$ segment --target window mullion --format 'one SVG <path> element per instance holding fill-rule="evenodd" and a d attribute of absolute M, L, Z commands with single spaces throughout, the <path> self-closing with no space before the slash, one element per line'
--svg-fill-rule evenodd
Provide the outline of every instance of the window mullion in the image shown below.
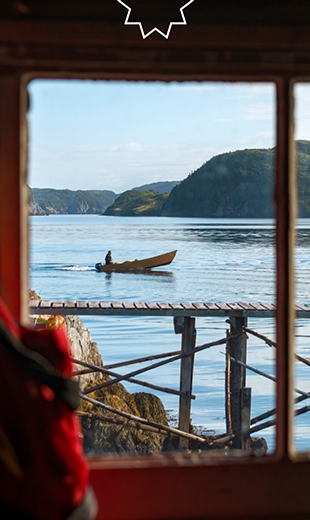
<path fill-rule="evenodd" d="M 289 457 L 293 444 L 293 356 L 295 318 L 294 303 L 294 245 L 296 206 L 296 188 L 294 132 L 294 114 L 293 85 L 289 78 L 283 78 L 277 84 L 277 133 L 276 174 L 276 190 L 275 194 L 276 204 L 277 231 L 276 238 L 277 296 L 277 417 L 276 448 L 277 454 L 282 457 Z"/>

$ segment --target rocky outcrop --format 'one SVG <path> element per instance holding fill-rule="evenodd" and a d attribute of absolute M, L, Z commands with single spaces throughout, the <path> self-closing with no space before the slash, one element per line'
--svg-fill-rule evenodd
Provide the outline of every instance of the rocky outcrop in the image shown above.
<path fill-rule="evenodd" d="M 108 190 L 69 190 L 67 189 L 59 190 L 51 188 L 29 188 L 29 211 L 31 215 L 69 214 L 102 214 L 105 209 L 113 203 L 117 195 L 113 192 Z"/>
<path fill-rule="evenodd" d="M 155 432 L 143 430 L 134 421 L 120 417 L 109 411 L 100 408 L 82 399 L 81 408 L 82 413 L 81 420 L 84 444 L 84 450 L 87 455 L 100 455 L 104 453 L 149 453 L 162 451 L 165 436 Z M 142 392 L 130 394 L 120 382 L 104 388 L 87 394 L 91 398 L 128 414 L 161 424 L 168 425 L 166 413 L 161 400 L 153 394 Z M 109 380 L 109 376 L 105 376 L 99 381 L 103 383 Z"/>
<path fill-rule="evenodd" d="M 35 215 L 44 216 L 48 215 L 49 213 L 44 209 L 36 202 L 32 200 L 29 204 L 29 215 L 31 216 Z"/>
<path fill-rule="evenodd" d="M 84 450 L 87 455 L 99 455 L 105 453 L 149 453 L 162 451 L 164 442 L 166 436 L 150 431 L 141 430 L 136 423 L 133 428 L 132 422 L 94 405 L 82 398 L 80 408 L 80 417 L 83 435 Z M 131 393 L 119 382 L 86 395 L 117 410 L 161 424 L 169 425 L 164 407 L 160 399 L 156 396 L 145 392 Z M 92 339 L 90 333 L 78 316 L 67 316 L 65 320 L 73 358 L 78 359 L 97 366 L 103 366 L 103 361 L 97 345 Z M 111 379 L 110 377 L 99 372 L 78 376 L 80 389 L 90 388 Z M 81 366 L 76 365 L 76 369 L 81 369 Z"/>
<path fill-rule="evenodd" d="M 99 455 L 105 453 L 148 453 L 162 451 L 165 436 L 151 431 L 144 431 L 131 421 L 125 420 L 113 413 L 96 406 L 81 398 L 79 413 L 83 436 L 84 450 L 87 455 Z M 108 387 L 88 394 L 92 398 L 111 407 L 145 419 L 161 424 L 168 425 L 167 417 L 162 403 L 159 398 L 152 394 L 142 392 L 134 394 L 129 393 L 121 383 L 116 383 Z M 73 315 L 64 317 L 48 315 L 32 317 L 32 325 L 39 324 L 49 328 L 53 328 L 65 325 L 70 346 L 71 353 L 73 358 L 96 366 L 103 366 L 103 360 L 98 348 L 97 343 L 93 341 L 90 332 L 79 317 Z M 103 382 L 110 380 L 109 376 L 97 371 L 76 376 L 78 380 L 80 389 L 90 388 Z M 34 291 L 29 291 L 29 299 L 41 299 Z M 75 364 L 75 370 L 83 370 L 83 366 Z"/>
<path fill-rule="evenodd" d="M 41 315 L 37 316 L 30 316 L 30 322 L 33 327 L 39 324 L 51 329 L 63 326 L 63 324 L 66 328 L 72 357 L 81 361 L 98 366 L 103 366 L 103 360 L 98 348 L 97 343 L 93 341 L 90 332 L 79 317 L 74 315 L 64 317 L 51 315 Z M 84 374 L 77 377 L 79 384 L 81 390 L 92 381 L 102 378 L 101 372 L 93 372 L 88 374 Z M 30 289 L 29 292 L 29 300 L 40 300 L 41 298 L 35 291 Z M 74 370 L 79 370 L 83 369 L 83 366 L 77 364 Z"/>
<path fill-rule="evenodd" d="M 82 321 L 78 316 L 65 316 L 65 324 L 67 329 L 69 341 L 73 358 L 98 366 L 103 366 L 103 360 L 98 348 L 97 343 L 93 341 L 90 333 Z M 101 378 L 103 376 L 98 372 L 95 372 L 78 376 L 79 385 L 81 390 L 90 382 Z M 80 370 L 84 368 L 80 365 L 76 365 L 75 369 Z"/>

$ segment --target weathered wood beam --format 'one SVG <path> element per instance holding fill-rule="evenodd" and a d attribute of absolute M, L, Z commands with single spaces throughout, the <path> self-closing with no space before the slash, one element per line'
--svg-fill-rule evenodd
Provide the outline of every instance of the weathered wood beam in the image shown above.
<path fill-rule="evenodd" d="M 277 408 L 276 451 L 278 456 L 289 457 L 293 452 L 293 427 L 294 419 L 293 415 L 294 345 L 296 308 L 294 308 L 295 290 L 294 280 L 295 276 L 294 254 L 295 244 L 295 230 L 297 206 L 294 130 L 294 82 L 289 78 L 283 77 L 277 84 L 277 121 L 276 176 L 275 195 L 277 226 L 276 235 L 276 273 L 277 295 L 277 320 L 276 339 L 278 347 L 276 353 L 277 381 Z"/>
<path fill-rule="evenodd" d="M 135 54 L 141 49 L 167 48 L 167 40 L 157 33 L 143 39 L 138 25 L 129 26 L 124 25 L 125 15 L 113 20 L 108 19 L 88 21 L 72 19 L 52 20 L 44 19 L 38 20 L 6 19 L 0 17 L 0 43 L 8 45 L 13 44 L 48 45 L 52 55 L 53 48 L 66 45 L 83 45 L 87 52 L 87 46 L 113 46 L 120 48 L 128 44 L 130 50 L 130 45 L 136 45 Z M 186 26 L 173 26 L 169 38 L 169 46 L 176 47 L 181 45 L 187 49 L 195 47 L 202 49 L 258 50 L 290 50 L 290 52 L 309 49 L 309 35 L 310 19 L 306 20 L 301 24 L 281 24 L 277 22 L 255 22 L 246 24 L 241 22 L 223 21 L 216 24 L 198 19 L 189 21 Z M 167 25 L 167 17 L 156 20 L 155 24 Z"/>
<path fill-rule="evenodd" d="M 230 363 L 230 413 L 232 434 L 234 435 L 233 440 L 233 447 L 236 449 L 242 449 L 242 403 L 242 393 L 245 386 L 246 376 L 244 364 L 246 363 L 247 347 L 247 341 L 246 334 L 244 333 L 244 328 L 247 324 L 247 318 L 231 317 L 230 320 L 230 335 L 233 336 L 238 335 L 234 338 L 230 338 L 227 345 L 229 359 L 237 360 L 237 363 Z"/>
<path fill-rule="evenodd" d="M 28 191 L 26 182 L 27 140 L 27 125 L 26 121 L 27 103 L 26 90 L 22 88 L 22 83 L 18 74 L 10 75 L 0 75 L 0 193 L 1 197 L 0 212 L 0 295 L 16 320 L 27 321 L 28 315 L 27 308 L 28 292 Z"/>
<path fill-rule="evenodd" d="M 206 316 L 215 317 L 215 316 L 250 317 L 270 318 L 275 317 L 276 309 L 274 305 L 257 303 L 246 304 L 230 303 L 175 303 L 135 302 L 79 301 L 75 302 L 44 300 L 31 300 L 29 303 L 29 314 L 34 315 L 97 315 L 168 316 L 178 317 L 191 316 L 202 317 Z M 295 307 L 299 318 L 310 318 L 310 307 L 301 304 Z"/>
<path fill-rule="evenodd" d="M 260 0 L 260 2 L 253 0 L 208 0 L 207 4 L 203 2 L 195 2 L 186 11 L 187 17 L 190 21 L 200 19 L 201 21 L 214 23 L 231 22 L 250 23 L 254 21 L 268 23 L 291 23 L 293 19 L 296 24 L 302 24 L 310 18 L 308 6 L 306 0 L 295 0 L 293 4 L 290 0 L 281 0 L 281 3 L 268 0 Z M 96 20 L 104 19 L 113 20 L 122 18 L 125 11 L 123 6 L 112 0 L 59 0 L 55 0 L 51 3 L 40 0 L 34 0 L 22 2 L 16 2 L 16 0 L 4 0 L 0 6 L 0 17 L 18 20 L 25 19 L 52 20 L 67 19 Z M 139 16 L 144 15 L 147 20 L 161 20 L 163 16 L 163 4 L 168 16 L 173 16 L 174 12 L 179 9 L 181 3 L 176 0 L 169 0 L 169 2 L 155 2 L 151 9 L 145 6 L 146 2 L 142 0 L 131 0 L 130 5 Z"/>
<path fill-rule="evenodd" d="M 196 334 L 195 323 L 195 318 L 187 317 L 184 320 L 184 329 L 182 335 L 182 346 L 181 350 L 184 355 L 181 359 L 180 374 L 180 389 L 179 412 L 179 421 L 178 426 L 179 430 L 186 432 L 190 431 L 191 396 L 192 392 L 193 375 L 194 365 L 194 354 L 186 355 L 195 349 Z M 180 438 L 179 443 L 179 449 L 184 450 L 188 448 L 188 440 L 184 438 Z"/>

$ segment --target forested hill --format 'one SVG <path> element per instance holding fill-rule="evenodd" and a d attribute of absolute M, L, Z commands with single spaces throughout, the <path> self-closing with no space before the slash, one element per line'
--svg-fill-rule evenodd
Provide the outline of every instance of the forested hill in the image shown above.
<path fill-rule="evenodd" d="M 106 190 L 94 190 L 84 191 L 80 190 L 74 191 L 66 189 L 62 190 L 47 188 L 42 189 L 36 188 L 29 188 L 30 192 L 30 214 L 35 215 L 64 214 L 102 214 L 108 206 L 113 203 L 117 196 L 114 192 Z"/>
<path fill-rule="evenodd" d="M 165 202 L 160 213 L 162 216 L 248 218 L 265 218 L 274 216 L 274 183 L 275 149 L 250 149 L 226 153 L 213 157 L 174 188 Z M 299 207 L 299 217 L 310 217 L 310 141 L 297 141 L 297 156 Z"/>
<path fill-rule="evenodd" d="M 30 215 L 37 215 L 62 214 L 103 214 L 108 207 L 112 206 L 118 195 L 112 191 L 106 190 L 100 190 L 74 191 L 67 189 L 62 190 L 50 188 L 29 188 L 30 192 Z M 134 188 L 132 189 L 137 191 L 131 196 L 127 195 L 121 199 L 121 204 L 125 204 L 124 214 L 140 214 L 140 210 L 146 214 L 151 215 L 160 210 L 164 200 L 172 189 L 180 181 L 161 181 Z M 117 210 L 118 205 L 108 214 L 123 214 Z M 151 190 L 152 194 L 148 194 Z M 144 196 L 142 192 L 146 192 Z"/>
<path fill-rule="evenodd" d="M 181 181 L 159 181 L 152 183 L 148 184 L 133 188 L 133 189 L 141 191 L 155 191 L 161 193 L 170 193 L 174 186 L 178 185 Z"/>
<path fill-rule="evenodd" d="M 246 217 L 250 218 L 257 217 L 271 217 L 274 213 L 272 198 L 273 194 L 274 168 L 275 150 L 264 150 L 256 149 L 231 152 L 216 156 L 211 159 L 190 175 L 172 190 L 162 209 L 162 214 L 169 216 L 200 217 Z"/>
<path fill-rule="evenodd" d="M 154 190 L 148 190 L 144 191 L 133 189 L 134 190 L 129 190 L 121 194 L 110 207 L 105 210 L 104 215 L 117 216 L 158 216 L 165 200 L 167 199 L 169 193 L 161 193 Z"/>

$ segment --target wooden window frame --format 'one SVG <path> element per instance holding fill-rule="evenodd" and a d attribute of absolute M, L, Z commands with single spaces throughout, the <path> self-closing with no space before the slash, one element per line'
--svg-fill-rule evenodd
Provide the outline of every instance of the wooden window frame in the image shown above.
<path fill-rule="evenodd" d="M 85 58 L 83 64 L 50 59 L 49 63 L 40 58 L 38 38 L 44 40 L 45 36 L 33 36 L 34 27 L 29 24 L 24 27 L 23 41 L 36 40 L 37 54 L 33 60 L 23 61 L 21 53 L 31 52 L 31 48 L 19 47 L 20 55 L 9 54 L 8 63 L 0 75 L 0 293 L 17 319 L 27 321 L 28 270 L 27 187 L 27 83 L 33 78 L 116 79 L 140 80 L 255 81 L 275 82 L 277 92 L 276 218 L 277 314 L 277 406 L 276 449 L 274 454 L 260 457 L 249 456 L 220 458 L 202 457 L 192 454 L 109 457 L 90 460 L 91 480 L 99 501 L 98 520 L 143 520 L 251 518 L 278 518 L 297 519 L 308 518 L 310 514 L 310 495 L 307 488 L 310 476 L 309 454 L 296 454 L 293 449 L 292 427 L 293 421 L 293 359 L 295 316 L 294 309 L 294 237 L 296 206 L 296 183 L 293 135 L 294 124 L 293 105 L 293 89 L 300 70 L 293 59 L 288 63 L 280 60 L 284 38 L 295 41 L 297 33 L 288 29 L 271 31 L 267 39 L 278 53 L 266 52 L 261 69 L 251 62 L 238 64 L 238 50 L 235 54 L 236 60 L 228 65 L 221 62 L 221 51 L 210 52 L 206 59 L 208 63 L 200 67 L 188 57 L 183 62 L 178 40 L 174 48 L 176 58 L 172 58 L 167 47 L 169 70 L 163 56 L 167 44 L 156 43 L 152 49 L 130 37 L 124 42 L 124 32 L 120 33 L 125 54 L 118 63 L 99 65 Z M 217 30 L 216 36 L 211 26 L 207 43 L 212 49 L 212 38 L 234 55 L 233 46 L 239 28 Z M 0 44 L 5 37 L 8 42 L 13 26 L 1 24 Z M 53 43 L 63 34 L 56 23 L 50 26 Z M 255 27 L 253 39 L 257 41 L 266 36 L 265 30 Z M 248 34 L 242 45 L 256 47 Z M 81 27 L 77 27 L 74 39 L 82 42 Z M 310 49 L 308 37 L 304 35 L 304 46 Z M 106 39 L 114 42 L 108 27 Z M 15 41 L 21 39 L 15 27 Z M 138 57 L 128 65 L 128 57 Z M 198 27 L 200 39 L 204 27 Z M 94 36 L 87 33 L 86 38 L 91 40 Z M 270 59 L 276 60 L 270 68 Z M 196 43 L 198 55 L 200 44 Z M 302 79 L 307 80 L 304 72 Z"/>

